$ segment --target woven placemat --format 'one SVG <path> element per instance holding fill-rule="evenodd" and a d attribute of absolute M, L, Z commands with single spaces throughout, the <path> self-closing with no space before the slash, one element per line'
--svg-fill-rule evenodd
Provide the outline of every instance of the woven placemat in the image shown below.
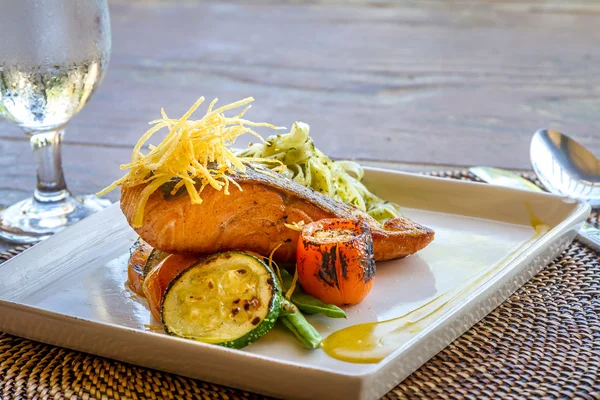
<path fill-rule="evenodd" d="M 600 261 L 595 251 L 575 241 L 563 254 L 490 314 L 433 358 L 386 395 L 385 399 L 433 398 L 454 399 L 511 398 L 528 399 L 534 397 L 600 399 Z M 44 344 L 0 333 L 0 396 L 2 400 L 21 399 L 254 399 L 262 396 L 241 391 Z M 478 180 L 467 172 L 442 172 L 433 175 L 466 180 Z M 25 248 L 17 248 L 0 254 L 0 261 L 7 260 Z M 597 223 L 598 215 L 594 214 L 590 221 Z"/>

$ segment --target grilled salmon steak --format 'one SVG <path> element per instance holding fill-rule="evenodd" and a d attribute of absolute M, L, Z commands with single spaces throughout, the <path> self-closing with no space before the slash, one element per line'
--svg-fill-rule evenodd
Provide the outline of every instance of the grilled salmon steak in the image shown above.
<path fill-rule="evenodd" d="M 229 196 L 207 185 L 201 194 L 203 202 L 199 204 L 192 204 L 184 188 L 172 195 L 168 186 L 154 192 L 146 202 L 143 223 L 136 231 L 147 242 L 155 248 L 174 254 L 208 254 L 232 250 L 244 250 L 266 255 L 281 244 L 273 257 L 277 262 L 294 262 L 299 232 L 289 228 L 284 224 L 302 221 L 306 223 L 327 218 L 351 218 L 365 221 L 369 225 L 373 239 L 375 260 L 380 261 L 400 258 L 414 253 L 426 247 L 434 238 L 434 231 L 405 218 L 392 218 L 382 225 L 361 209 L 334 200 L 327 196 L 305 187 L 290 179 L 258 166 L 253 168 L 247 167 L 245 173 L 231 176 L 243 190 L 231 186 Z M 130 224 L 144 185 L 122 187 L 121 207 Z"/>

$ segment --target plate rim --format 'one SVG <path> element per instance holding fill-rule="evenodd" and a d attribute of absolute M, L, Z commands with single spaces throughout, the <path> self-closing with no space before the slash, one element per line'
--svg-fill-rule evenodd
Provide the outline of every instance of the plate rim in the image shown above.
<path fill-rule="evenodd" d="M 350 379 L 362 387 L 375 378 L 378 373 L 413 346 L 418 341 L 429 335 L 445 321 L 449 320 L 459 311 L 470 304 L 476 296 L 480 296 L 482 292 L 489 289 L 499 278 L 508 274 L 519 264 L 523 263 L 533 252 L 542 250 L 550 245 L 558 236 L 583 223 L 591 210 L 589 204 L 579 201 L 572 201 L 573 207 L 568 216 L 533 243 L 520 251 L 518 255 L 487 279 L 473 291 L 451 307 L 433 322 L 424 328 L 415 336 L 379 362 L 366 367 L 363 371 L 351 372 L 336 371 L 330 368 L 324 368 L 317 365 L 308 366 L 259 354 L 250 353 L 199 342 L 193 343 L 187 339 L 174 337 L 161 333 L 138 329 L 103 321 L 96 321 L 3 299 L 0 293 L 0 310 L 10 309 L 18 309 L 20 313 L 32 313 L 60 321 L 66 319 L 73 323 L 84 323 L 91 326 L 100 325 L 107 329 L 115 329 L 124 334 L 128 332 L 139 335 L 148 335 L 168 344 L 173 340 L 186 345 L 197 346 L 207 351 L 232 355 L 234 357 L 243 357 L 251 360 L 274 363 L 278 366 L 283 366 L 296 368 L 334 375 L 341 378 Z M 364 167 L 365 171 L 370 171 L 393 175 L 395 179 L 401 179 L 404 175 L 433 182 L 437 181 L 452 182 L 455 186 L 468 185 L 472 187 L 492 187 L 486 183 L 460 180 L 451 180 L 446 178 L 374 167 Z M 524 190 L 502 187 L 496 187 L 500 190 L 509 193 L 542 196 L 553 201 L 565 201 L 565 197 L 543 192 L 532 192 Z M 22 258 L 32 250 L 61 237 L 62 232 L 46 241 L 27 249 L 0 265 L 0 272 L 5 264 L 18 264 Z M 94 215 L 101 215 L 110 209 L 119 208 L 119 202 L 115 202 L 112 206 Z M 39 339 L 17 334 L 22 337 L 38 341 L 44 341 Z"/>

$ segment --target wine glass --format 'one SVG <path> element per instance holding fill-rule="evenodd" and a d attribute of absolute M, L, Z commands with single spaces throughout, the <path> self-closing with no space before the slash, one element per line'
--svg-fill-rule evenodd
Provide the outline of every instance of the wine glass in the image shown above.
<path fill-rule="evenodd" d="M 0 212 L 0 238 L 15 243 L 33 243 L 44 239 L 56 232 L 110 205 L 110 201 L 91 195 L 77 197 L 72 195 L 67 188 L 62 168 L 60 147 L 65 127 L 69 120 L 83 108 L 101 82 L 108 63 L 111 45 L 109 13 L 106 0 L 0 0 L 0 102 L 0 115 L 17 124 L 29 136 L 37 171 L 37 185 L 33 197 L 12 205 Z"/>

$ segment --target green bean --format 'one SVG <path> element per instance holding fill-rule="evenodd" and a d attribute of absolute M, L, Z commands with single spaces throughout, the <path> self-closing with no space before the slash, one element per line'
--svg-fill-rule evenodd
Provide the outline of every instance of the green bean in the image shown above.
<path fill-rule="evenodd" d="M 303 345 L 310 349 L 318 348 L 322 340 L 320 333 L 308 322 L 299 310 L 298 312 L 281 317 L 279 319 L 283 324 L 286 327 L 290 330 Z"/>
<path fill-rule="evenodd" d="M 319 313 L 331 318 L 346 318 L 346 314 L 344 310 L 334 305 L 326 304 L 315 298 L 305 293 L 298 289 L 297 288 L 292 298 L 292 302 L 296 305 L 298 309 L 306 313 L 311 314 Z"/>
<path fill-rule="evenodd" d="M 320 345 L 322 338 L 318 331 L 308 322 L 296 306 L 284 297 L 282 300 L 282 307 L 279 315 L 279 319 L 296 337 L 303 345 L 311 349 L 317 348 Z"/>
<path fill-rule="evenodd" d="M 282 305 L 280 310 L 280 314 L 279 314 L 281 317 L 286 316 L 297 313 L 298 312 L 298 307 L 289 301 L 284 297 L 282 296 L 283 297 L 282 301 Z"/>
<path fill-rule="evenodd" d="M 308 314 L 312 314 L 319 313 L 331 318 L 346 318 L 346 313 L 340 308 L 334 305 L 327 304 L 304 292 L 298 284 L 295 289 L 290 301 L 297 306 L 302 311 Z M 281 269 L 282 285 L 287 291 L 291 286 L 293 278 L 285 269 Z"/>
<path fill-rule="evenodd" d="M 283 289 L 284 287 L 284 292 L 288 290 L 291 287 L 293 279 L 292 275 L 285 269 L 281 267 L 280 273 L 281 271 L 281 277 L 283 281 L 282 284 Z M 298 288 L 299 287 L 295 288 L 298 289 Z"/>

